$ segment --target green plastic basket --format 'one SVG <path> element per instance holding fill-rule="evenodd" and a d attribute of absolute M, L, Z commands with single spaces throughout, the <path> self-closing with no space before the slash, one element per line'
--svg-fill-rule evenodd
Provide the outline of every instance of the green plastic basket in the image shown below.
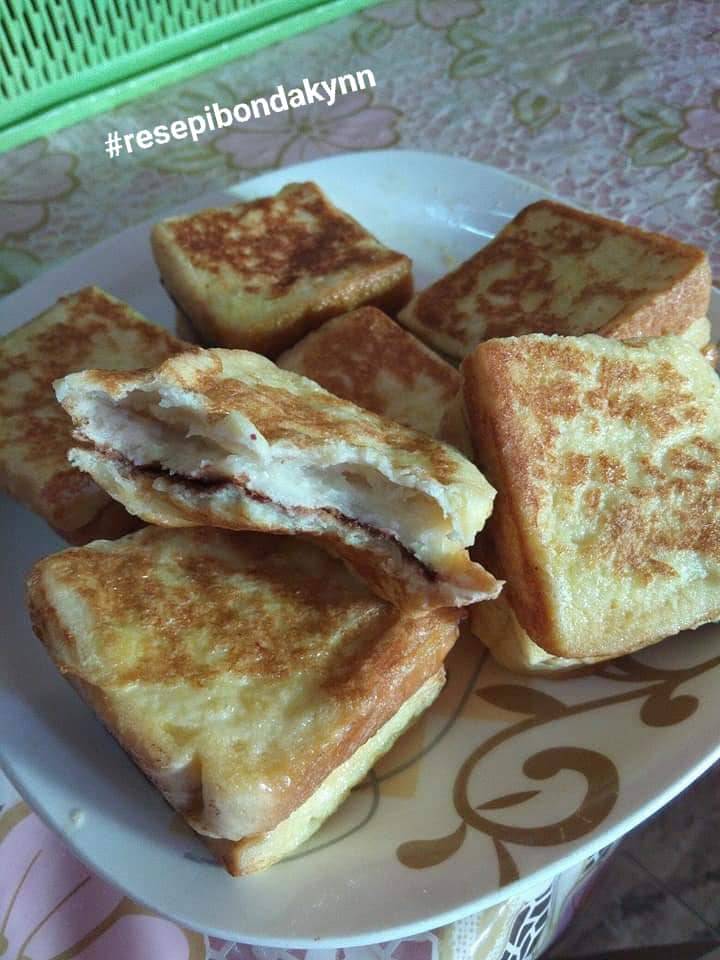
<path fill-rule="evenodd" d="M 133 98 L 367 6 L 379 0 L 159 0 L 0 0 L 0 150 L 6 149 L 108 109 Z"/>

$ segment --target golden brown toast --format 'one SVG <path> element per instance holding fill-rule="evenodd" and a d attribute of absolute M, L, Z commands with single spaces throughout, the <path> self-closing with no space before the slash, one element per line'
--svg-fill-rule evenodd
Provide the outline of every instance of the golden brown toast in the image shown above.
<path fill-rule="evenodd" d="M 380 595 L 403 607 L 461 606 L 497 593 L 501 586 L 481 566 L 470 561 L 467 550 L 492 509 L 493 490 L 479 471 L 453 448 L 334 396 L 308 379 L 279 368 L 268 359 L 248 351 L 200 350 L 170 359 L 154 371 L 128 375 L 87 370 L 56 383 L 57 395 L 77 426 L 75 436 L 87 445 L 71 453 L 71 462 L 87 472 L 116 499 L 147 522 L 170 526 L 211 526 L 308 535 L 346 560 Z"/>
<path fill-rule="evenodd" d="M 578 338 L 534 335 L 486 341 L 463 364 L 465 406 L 476 459 L 499 491 L 487 532 L 498 561 L 490 569 L 507 580 L 501 600 L 476 606 L 472 626 L 506 664 L 517 659 L 521 633 L 545 654 L 578 662 L 618 656 L 720 617 L 720 382 L 710 366 L 697 350 L 676 336 L 621 342 L 592 335 Z"/>
<path fill-rule="evenodd" d="M 703 250 L 657 233 L 652 233 L 545 199 L 526 207 L 486 246 L 456 269 L 416 296 L 399 315 L 400 322 L 433 347 L 456 359 L 463 358 L 482 340 L 533 333 L 576 335 L 591 333 L 623 339 L 645 336 L 678 335 L 707 313 L 711 286 L 710 268 Z"/>
<path fill-rule="evenodd" d="M 288 184 L 275 196 L 165 220 L 154 227 L 151 239 L 154 256 L 166 289 L 208 344 L 247 349 L 273 356 L 295 344 L 306 333 L 328 319 L 367 303 L 393 313 L 405 304 L 412 294 L 411 260 L 385 247 L 348 215 L 337 209 L 314 183 Z"/>
<path fill-rule="evenodd" d="M 433 436 L 437 434 L 444 412 L 459 390 L 460 378 L 459 372 L 379 310 L 372 307 L 363 307 L 326 322 L 277 359 L 278 366 L 306 376 L 337 396 L 353 402 L 366 409 Z"/>
<path fill-rule="evenodd" d="M 43 559 L 34 567 L 28 582 L 28 601 L 34 629 L 58 667 L 138 765 L 194 829 L 210 842 L 234 874 L 263 869 L 299 844 L 314 831 L 443 685 L 443 660 L 457 637 L 458 611 L 443 610 L 409 618 L 371 594 L 338 560 L 299 539 L 205 529 L 173 530 L 149 527 L 115 542 L 100 541 Z"/>
<path fill-rule="evenodd" d="M 188 349 L 187 345 L 147 321 L 129 307 L 94 286 L 61 298 L 52 308 L 0 339 L 0 487 L 44 518 L 65 539 L 80 544 L 96 537 L 117 537 L 138 526 L 138 522 L 89 478 L 67 462 L 73 424 L 54 398 L 52 382 L 60 376 L 89 367 L 126 370 L 159 363 L 173 353 Z"/>

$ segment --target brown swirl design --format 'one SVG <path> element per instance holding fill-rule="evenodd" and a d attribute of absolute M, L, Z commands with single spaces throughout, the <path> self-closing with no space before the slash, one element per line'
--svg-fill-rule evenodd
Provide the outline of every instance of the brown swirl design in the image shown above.
<path fill-rule="evenodd" d="M 493 735 L 473 750 L 459 769 L 453 788 L 454 806 L 461 820 L 459 826 L 446 837 L 413 840 L 402 844 L 396 850 L 397 859 L 408 868 L 422 869 L 444 862 L 461 848 L 469 827 L 492 838 L 498 861 L 500 887 L 519 878 L 519 870 L 506 844 L 537 847 L 552 846 L 581 838 L 594 830 L 608 817 L 616 802 L 620 787 L 618 770 L 611 758 L 597 751 L 577 746 L 561 746 L 543 750 L 527 758 L 523 765 L 523 773 L 532 780 L 548 781 L 564 770 L 576 771 L 586 780 L 586 791 L 581 803 L 571 815 L 545 826 L 528 828 L 495 822 L 487 813 L 520 805 L 536 796 L 540 791 L 530 790 L 507 794 L 478 806 L 472 803 L 469 793 L 470 778 L 484 759 L 504 743 L 526 732 L 557 720 L 635 700 L 643 700 L 639 715 L 642 722 L 651 727 L 671 726 L 687 720 L 698 708 L 698 699 L 691 695 L 675 693 L 681 684 L 720 665 L 720 655 L 693 666 L 674 670 L 649 666 L 629 656 L 614 662 L 601 664 L 583 671 L 604 679 L 633 685 L 632 689 L 570 705 L 543 691 L 518 684 L 495 684 L 477 690 L 476 695 L 494 706 L 522 715 L 521 719 Z"/>

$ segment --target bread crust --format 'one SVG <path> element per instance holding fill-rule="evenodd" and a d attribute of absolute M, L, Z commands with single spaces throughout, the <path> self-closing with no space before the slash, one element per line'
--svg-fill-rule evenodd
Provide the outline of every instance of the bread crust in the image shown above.
<path fill-rule="evenodd" d="M 711 366 L 714 369 L 718 369 L 718 364 L 720 360 L 720 353 L 717 343 L 709 343 L 701 349 L 701 353 Z"/>
<path fill-rule="evenodd" d="M 621 339 L 670 335 L 682 335 L 692 324 L 696 317 L 704 316 L 709 306 L 712 277 L 707 255 L 703 253 L 694 266 L 669 289 L 654 293 L 646 304 L 637 310 L 628 306 L 597 331 L 600 335 Z"/>
<path fill-rule="evenodd" d="M 517 432 L 507 403 L 506 388 L 498 379 L 500 370 L 493 361 L 493 356 L 479 350 L 461 365 L 465 418 L 476 459 L 487 473 L 495 478 L 497 491 L 493 513 L 486 524 L 483 542 L 498 545 L 492 552 L 493 573 L 504 582 L 503 591 L 519 622 L 531 638 L 546 637 L 550 631 L 551 617 L 542 574 L 533 559 L 533 547 L 527 535 L 521 514 L 521 504 L 510 493 L 517 481 L 522 487 L 528 468 L 528 460 L 533 455 Z M 506 450 L 512 450 L 512 462 L 502 454 Z"/>

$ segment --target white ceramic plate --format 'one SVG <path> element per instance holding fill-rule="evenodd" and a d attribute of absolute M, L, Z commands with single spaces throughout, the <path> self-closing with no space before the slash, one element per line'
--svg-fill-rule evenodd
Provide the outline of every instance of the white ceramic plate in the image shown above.
<path fill-rule="evenodd" d="M 720 755 L 720 628 L 709 627 L 660 645 L 632 659 L 572 679 L 527 681 L 494 667 L 470 640 L 462 640 L 449 659 L 449 684 L 431 712 L 402 739 L 373 775 L 297 856 L 255 877 L 235 881 L 210 861 L 203 845 L 180 826 L 169 808 L 59 676 L 31 632 L 23 604 L 23 578 L 34 560 L 64 546 L 38 519 L 6 498 L 0 498 L 0 606 L 3 618 L 0 670 L 1 759 L 9 776 L 33 806 L 91 867 L 139 900 L 186 925 L 230 939 L 283 946 L 347 946 L 396 938 L 434 927 L 506 898 L 525 883 L 541 881 L 616 839 L 682 790 Z M 272 193 L 292 180 L 312 179 L 386 243 L 413 256 L 419 288 L 474 252 L 523 206 L 545 195 L 541 190 L 491 168 L 463 160 L 414 152 L 391 151 L 335 157 L 268 174 L 218 196 L 201 198 L 191 208 Z M 149 223 L 129 229 L 49 272 L 4 301 L 0 332 L 7 331 L 45 309 L 60 295 L 95 282 L 155 320 L 172 325 L 175 311 L 161 288 L 148 246 Z M 79 827 L 69 815 L 77 809 L 85 814 Z"/>

